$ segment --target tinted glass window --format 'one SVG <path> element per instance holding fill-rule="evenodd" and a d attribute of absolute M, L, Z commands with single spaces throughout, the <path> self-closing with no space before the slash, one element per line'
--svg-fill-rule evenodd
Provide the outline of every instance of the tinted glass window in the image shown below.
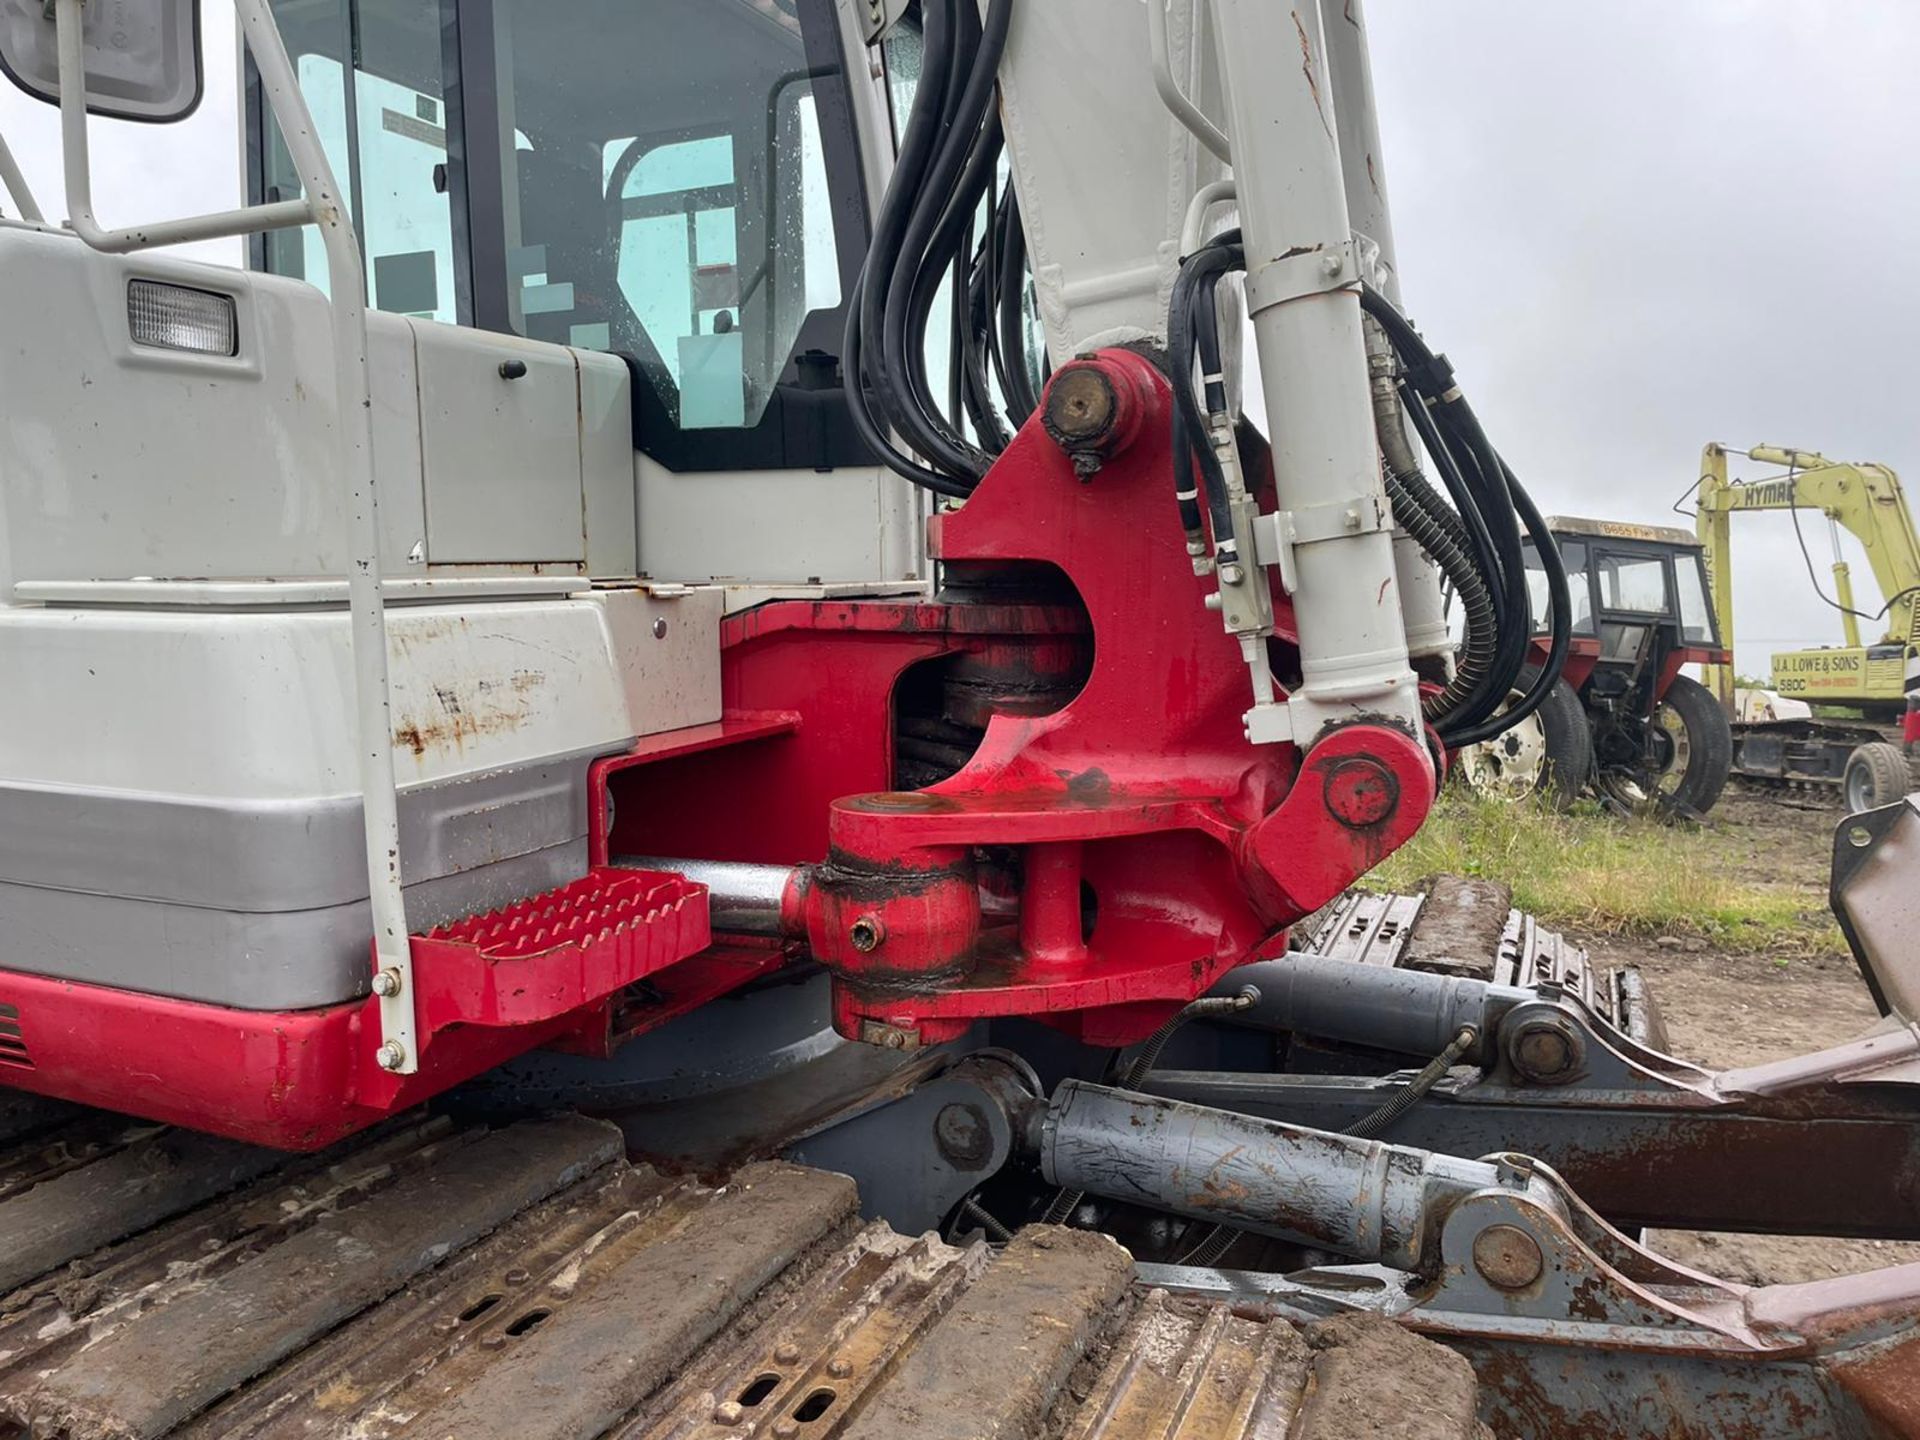
<path fill-rule="evenodd" d="M 453 226 L 445 186 L 447 146 L 438 9 L 400 0 L 358 0 L 350 17 L 344 0 L 279 0 L 275 7 L 300 83 L 336 176 L 344 186 L 362 248 L 371 305 L 377 308 L 449 322 L 456 320 Z M 267 267 L 278 273 L 299 276 L 330 292 L 324 248 L 316 227 L 276 232 L 266 240 Z M 268 199 L 296 198 L 302 190 L 276 129 L 270 125 L 262 162 Z M 357 54 L 350 90 L 342 57 L 351 44 Z"/>
<path fill-rule="evenodd" d="M 817 468 L 870 461 L 837 397 L 842 304 L 866 249 L 865 193 L 834 0 L 442 0 L 272 0 L 319 131 L 348 197 L 365 256 L 370 301 L 376 308 L 627 354 L 636 366 L 636 435 L 642 447 L 674 469 Z M 300 188 L 254 83 L 253 193 L 260 199 L 292 198 Z M 271 235 L 255 248 L 269 270 L 330 286 L 319 236 L 309 228 Z"/>
<path fill-rule="evenodd" d="M 1667 566 L 1664 557 L 1609 554 L 1599 554 L 1597 566 L 1602 608 L 1657 615 L 1670 614 L 1672 609 L 1668 591 Z"/>
<path fill-rule="evenodd" d="M 1572 614 L 1571 621 L 1572 633 L 1593 634 L 1590 578 L 1586 572 L 1587 554 L 1585 546 L 1577 541 L 1562 541 L 1558 547 L 1567 575 Z M 1550 629 L 1550 609 L 1547 579 L 1537 551 L 1530 542 L 1523 546 L 1534 634 L 1544 634 Z"/>
<path fill-rule="evenodd" d="M 1712 647 L 1718 644 L 1714 619 L 1709 601 L 1703 561 L 1699 555 L 1676 554 L 1674 565 L 1682 639 L 1686 644 Z"/>
<path fill-rule="evenodd" d="M 841 77 L 837 64 L 819 62 L 794 8 L 736 0 L 634 0 L 567 6 L 563 25 L 551 0 L 503 0 L 500 9 L 501 104 L 513 117 L 517 141 L 507 162 L 509 315 L 515 328 L 532 337 L 632 353 L 673 421 L 682 429 L 749 426 L 762 416 L 809 318 L 838 307 L 846 261 L 836 226 L 819 89 Z"/>

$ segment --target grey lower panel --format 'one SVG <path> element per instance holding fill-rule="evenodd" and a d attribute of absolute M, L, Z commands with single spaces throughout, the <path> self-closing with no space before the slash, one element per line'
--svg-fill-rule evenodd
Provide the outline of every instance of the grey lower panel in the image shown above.
<path fill-rule="evenodd" d="M 250 1010 L 294 1010 L 336 1004 L 368 993 L 372 917 L 365 897 L 318 908 L 271 911 L 237 910 L 0 882 L 0 968 Z M 586 873 L 587 849 L 584 837 L 406 886 L 405 896 L 410 930 L 418 931 L 555 887 Z"/>
<path fill-rule="evenodd" d="M 277 912 L 325 908 L 365 899 L 368 894 L 362 808 L 358 795 L 267 800 L 200 798 L 0 781 L 0 881 L 236 911 Z M 436 879 L 576 839 L 587 829 L 586 770 L 595 757 L 624 747 L 547 757 L 490 772 L 405 788 L 399 795 L 402 873 L 411 881 Z"/>

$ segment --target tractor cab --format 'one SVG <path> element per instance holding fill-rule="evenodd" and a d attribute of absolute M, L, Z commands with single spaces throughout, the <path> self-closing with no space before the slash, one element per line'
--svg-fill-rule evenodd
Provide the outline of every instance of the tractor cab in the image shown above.
<path fill-rule="evenodd" d="M 1699 814 L 1714 804 L 1729 772 L 1731 739 L 1727 719 L 1706 688 L 1681 672 L 1689 665 L 1725 664 L 1730 659 L 1713 617 L 1701 545 L 1690 532 L 1676 528 L 1572 517 L 1550 517 L 1547 523 L 1569 575 L 1572 639 L 1557 691 L 1530 724 L 1496 742 L 1509 753 L 1470 759 L 1469 779 L 1513 793 L 1545 792 L 1564 805 L 1590 787 L 1614 808 Z M 1548 587 L 1537 549 L 1529 543 L 1524 554 L 1534 615 L 1533 657 L 1543 665 L 1548 651 Z"/>
<path fill-rule="evenodd" d="M 1710 603 L 1701 545 L 1691 533 L 1679 528 L 1556 516 L 1547 520 L 1568 572 L 1574 636 L 1563 675 L 1578 691 L 1594 684 L 1602 696 L 1622 697 L 1644 688 L 1658 701 L 1685 665 L 1722 663 L 1726 657 Z M 1535 616 L 1535 647 L 1544 659 L 1546 639 L 1547 588 L 1535 547 L 1529 541 L 1524 549 Z"/>

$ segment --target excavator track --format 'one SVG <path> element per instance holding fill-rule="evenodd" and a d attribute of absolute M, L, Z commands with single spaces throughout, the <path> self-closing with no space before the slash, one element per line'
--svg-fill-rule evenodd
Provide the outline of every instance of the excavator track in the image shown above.
<path fill-rule="evenodd" d="M 20 1098 L 0 1105 L 0 1436 L 57 1440 L 290 1440 L 294 1437 L 622 1440 L 861 1437 L 1214 1440 L 1343 1440 L 1364 1435 L 1449 1440 L 1479 1436 L 1473 1375 L 1462 1358 L 1382 1321 L 1345 1319 L 1303 1329 L 1136 1285 L 1129 1255 L 1104 1235 L 1030 1226 L 999 1250 L 902 1235 L 861 1219 L 851 1179 L 774 1160 L 745 1166 L 717 1187 L 627 1163 L 614 1127 L 572 1114 L 489 1128 L 412 1115 L 321 1155 L 289 1157 L 142 1122 Z"/>

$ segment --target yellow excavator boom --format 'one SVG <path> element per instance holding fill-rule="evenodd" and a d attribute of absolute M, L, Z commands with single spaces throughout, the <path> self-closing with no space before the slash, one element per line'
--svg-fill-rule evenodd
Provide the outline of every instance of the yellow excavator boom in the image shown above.
<path fill-rule="evenodd" d="M 1859 540 L 1885 603 L 1886 634 L 1863 646 L 1859 622 L 1864 616 L 1855 606 L 1850 574 L 1844 559 L 1835 558 L 1835 598 L 1843 619 L 1845 647 L 1787 652 L 1774 656 L 1774 688 L 1809 700 L 1853 704 L 1900 703 L 1907 656 L 1920 644 L 1920 537 L 1896 473 L 1886 465 L 1834 461 L 1814 451 L 1758 444 L 1744 452 L 1755 461 L 1786 467 L 1786 475 L 1745 483 L 1728 478 L 1728 447 L 1712 442 L 1703 449 L 1697 493 L 1696 531 L 1703 545 L 1716 618 L 1730 645 L 1734 630 L 1731 564 L 1731 517 L 1735 512 L 1817 510 Z M 1733 668 L 1725 665 L 1707 667 L 1707 683 L 1724 705 L 1733 706 Z"/>

